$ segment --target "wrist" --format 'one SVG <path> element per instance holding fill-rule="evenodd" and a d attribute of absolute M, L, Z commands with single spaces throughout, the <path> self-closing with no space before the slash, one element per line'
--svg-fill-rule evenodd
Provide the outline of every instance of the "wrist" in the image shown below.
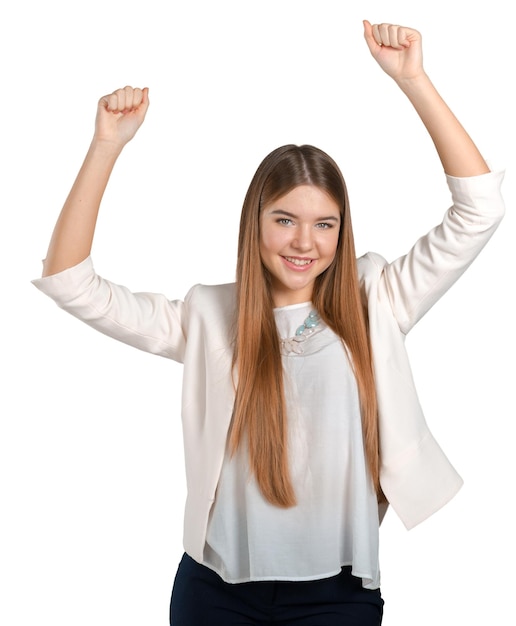
<path fill-rule="evenodd" d="M 104 138 L 99 137 L 95 135 L 92 140 L 89 150 L 90 154 L 94 154 L 108 159 L 116 159 L 122 151 L 125 144 Z"/>
<path fill-rule="evenodd" d="M 434 87 L 433 86 L 427 74 L 423 70 L 421 72 L 412 76 L 396 78 L 394 79 L 396 83 L 404 93 L 408 95 L 427 90 Z"/>

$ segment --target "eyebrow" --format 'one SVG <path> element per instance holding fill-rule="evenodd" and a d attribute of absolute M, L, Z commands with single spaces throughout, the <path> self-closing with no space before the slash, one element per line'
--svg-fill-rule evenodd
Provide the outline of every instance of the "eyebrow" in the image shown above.
<path fill-rule="evenodd" d="M 281 215 L 297 219 L 298 216 L 294 214 L 284 210 L 280 209 L 277 209 L 270 211 L 270 215 Z M 316 219 L 317 222 L 321 221 L 325 222 L 330 221 L 336 222 L 336 223 L 340 221 L 340 217 L 338 218 L 334 216 L 329 216 L 327 217 L 320 217 Z"/>

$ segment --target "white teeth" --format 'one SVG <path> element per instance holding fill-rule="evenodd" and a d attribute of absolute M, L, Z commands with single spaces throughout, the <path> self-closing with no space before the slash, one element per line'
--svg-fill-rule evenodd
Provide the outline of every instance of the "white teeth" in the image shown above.
<path fill-rule="evenodd" d="M 285 257 L 286 260 L 298 266 L 304 266 L 309 264 L 313 261 L 310 259 L 298 259 L 290 257 Z"/>

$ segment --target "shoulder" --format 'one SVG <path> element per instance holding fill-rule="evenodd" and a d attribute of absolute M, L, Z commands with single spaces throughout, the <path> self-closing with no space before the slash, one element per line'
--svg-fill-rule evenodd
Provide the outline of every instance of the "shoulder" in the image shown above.
<path fill-rule="evenodd" d="M 225 284 L 209 285 L 201 284 L 197 284 L 191 287 L 186 296 L 184 301 L 190 301 L 198 299 L 210 301 L 209 300 L 216 301 L 230 297 L 234 297 L 236 290 L 236 283 L 227 283 Z"/>
<path fill-rule="evenodd" d="M 185 303 L 190 311 L 196 310 L 202 315 L 225 315 L 232 314 L 235 308 L 236 288 L 236 283 L 227 283 L 216 285 L 207 285 L 199 284 L 195 285 L 190 289 L 185 298 Z"/>
<path fill-rule="evenodd" d="M 384 268 L 387 264 L 387 260 L 379 254 L 372 252 L 368 252 L 357 259 L 357 269 L 359 280 L 361 284 L 369 279 L 379 278 Z"/>

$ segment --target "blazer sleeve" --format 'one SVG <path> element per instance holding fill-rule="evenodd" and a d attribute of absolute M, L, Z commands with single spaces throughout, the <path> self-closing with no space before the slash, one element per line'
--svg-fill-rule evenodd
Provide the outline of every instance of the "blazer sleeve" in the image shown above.
<path fill-rule="evenodd" d="M 164 295 L 152 293 L 133 293 L 127 288 L 109 281 L 96 274 L 90 256 L 77 265 L 54 275 L 31 281 L 35 286 L 55 301 L 58 306 L 97 330 L 120 341 L 142 350 L 178 361 L 183 362 L 186 344 L 186 305 L 182 300 L 169 301 Z"/>
<path fill-rule="evenodd" d="M 418 240 L 407 254 L 384 266 L 379 285 L 379 297 L 388 299 L 394 315 L 402 332 L 406 334 L 464 272 L 480 252 L 495 231 L 504 215 L 505 208 L 500 188 L 505 172 L 498 171 L 467 178 L 447 177 L 447 181 L 452 197 L 453 204 L 445 214 L 442 222 Z"/>

